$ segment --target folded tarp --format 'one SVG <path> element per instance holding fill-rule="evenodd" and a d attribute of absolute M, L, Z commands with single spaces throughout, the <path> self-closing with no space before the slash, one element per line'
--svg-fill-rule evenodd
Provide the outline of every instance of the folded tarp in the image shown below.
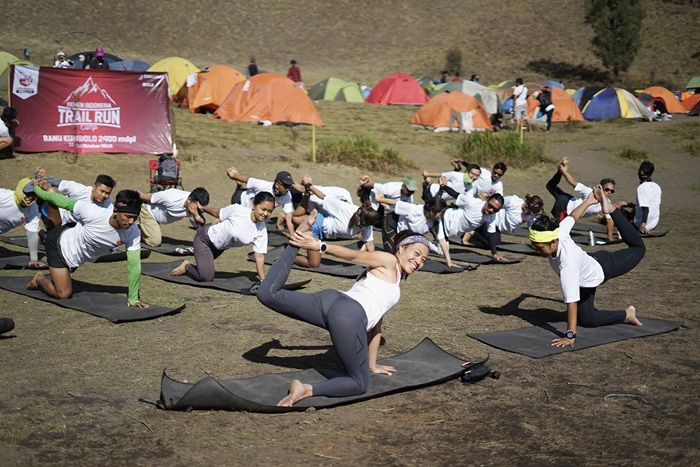
<path fill-rule="evenodd" d="M 170 272 L 182 262 L 179 261 L 167 263 L 142 263 L 142 274 L 157 278 L 171 283 L 182 284 L 198 287 L 210 288 L 247 295 L 255 295 L 257 291 L 257 286 L 254 290 L 250 290 L 257 282 L 252 273 L 243 273 L 217 272 L 213 281 L 209 282 L 198 282 L 187 276 L 172 276 Z M 285 285 L 285 289 L 290 290 L 295 290 L 300 288 L 311 282 L 311 278 L 306 280 Z"/>
<path fill-rule="evenodd" d="M 126 261 L 127 257 L 126 252 L 119 252 L 117 253 L 110 253 L 99 257 L 93 262 L 98 263 Z M 27 248 L 27 241 L 26 236 L 0 236 L 0 241 L 17 246 Z M 140 254 L 141 259 L 145 259 L 149 257 L 152 251 L 141 249 Z M 39 245 L 39 250 L 43 251 L 43 246 Z"/>
<path fill-rule="evenodd" d="M 344 397 L 312 397 L 301 401 L 292 407 L 277 407 L 277 402 L 286 396 L 291 380 L 298 379 L 306 383 L 317 383 L 337 375 L 336 371 L 308 369 L 300 372 L 264 375 L 246 379 L 229 379 L 220 381 L 208 376 L 194 384 L 180 382 L 172 379 L 164 372 L 161 381 L 161 394 L 158 406 L 164 409 L 175 410 L 236 410 L 269 413 L 275 413 L 306 410 L 311 407 L 318 408 L 326 408 L 353 403 L 373 398 L 442 383 L 461 376 L 466 370 L 462 366 L 463 360 L 446 352 L 426 337 L 422 342 L 408 352 L 392 357 L 380 360 L 379 364 L 395 366 L 397 372 L 391 376 L 371 374 L 368 392 L 359 395 Z"/>
<path fill-rule="evenodd" d="M 644 326 L 635 326 L 627 324 L 616 324 L 591 328 L 577 327 L 575 346 L 561 348 L 551 346 L 551 340 L 564 336 L 567 326 L 567 322 L 556 322 L 513 330 L 469 334 L 469 336 L 489 345 L 500 349 L 534 358 L 540 358 L 556 354 L 578 350 L 622 340 L 649 336 L 673 331 L 679 328 L 680 323 L 676 322 L 646 318 L 640 318 Z"/>
<path fill-rule="evenodd" d="M 149 308 L 144 309 L 127 306 L 127 288 L 104 285 L 94 285 L 73 279 L 73 297 L 61 300 L 50 297 L 38 290 L 26 290 L 27 285 L 32 278 L 28 276 L 0 276 L 0 288 L 6 290 L 42 301 L 49 302 L 65 308 L 76 310 L 109 320 L 114 323 L 120 323 L 147 320 L 178 313 L 185 308 L 184 304 L 174 308 L 164 307 L 150 304 Z"/>
<path fill-rule="evenodd" d="M 27 253 L 22 253 L 13 251 L 0 247 L 0 269 L 12 270 L 31 269 L 27 267 L 30 259 Z M 45 266 L 44 267 L 35 269 L 46 269 L 49 267 Z"/>
<path fill-rule="evenodd" d="M 318 268 L 307 268 L 294 265 L 293 269 L 301 270 L 345 278 L 355 278 L 364 272 L 365 268 L 361 266 L 334 260 L 327 257 L 322 257 L 321 262 Z M 265 263 L 271 265 L 282 253 L 285 247 L 279 247 L 268 251 L 265 257 Z M 252 254 L 249 254 L 249 260 L 252 261 Z"/>

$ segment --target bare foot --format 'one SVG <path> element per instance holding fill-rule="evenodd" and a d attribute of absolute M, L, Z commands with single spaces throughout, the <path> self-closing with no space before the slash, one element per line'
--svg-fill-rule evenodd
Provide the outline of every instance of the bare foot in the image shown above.
<path fill-rule="evenodd" d="M 596 199 L 598 200 L 601 206 L 601 209 L 604 214 L 611 214 L 615 209 L 615 207 L 610 200 L 605 194 L 601 185 L 597 185 L 594 190 Z"/>
<path fill-rule="evenodd" d="M 193 264 L 186 260 L 183 260 L 182 263 L 171 271 L 171 275 L 174 276 L 180 276 L 185 274 L 187 265 Z"/>
<path fill-rule="evenodd" d="M 642 322 L 636 317 L 636 309 L 634 306 L 630 306 L 625 310 L 626 316 L 624 322 L 635 326 L 643 326 Z"/>
<path fill-rule="evenodd" d="M 316 209 L 313 209 L 302 223 L 298 227 L 296 230 L 300 232 L 306 232 L 311 231 L 314 224 L 316 220 L 318 212 Z"/>
<path fill-rule="evenodd" d="M 39 279 L 44 276 L 42 272 L 37 272 L 30 282 L 27 285 L 27 289 L 30 290 L 36 290 L 39 288 L 38 283 Z"/>
<path fill-rule="evenodd" d="M 305 384 L 300 381 L 295 379 L 290 385 L 288 395 L 277 403 L 277 406 L 288 407 L 292 407 L 293 405 L 301 400 L 312 396 L 313 394 L 312 386 L 309 384 Z"/>

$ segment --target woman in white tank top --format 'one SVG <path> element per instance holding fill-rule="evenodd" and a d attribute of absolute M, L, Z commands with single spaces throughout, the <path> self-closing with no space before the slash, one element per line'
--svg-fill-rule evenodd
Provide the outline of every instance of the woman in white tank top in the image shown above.
<path fill-rule="evenodd" d="M 315 209 L 307 221 L 297 229 L 285 250 L 272 266 L 261 285 L 257 297 L 262 303 L 273 310 L 290 317 L 328 329 L 335 349 L 345 368 L 346 374 L 319 383 L 309 384 L 294 379 L 287 394 L 277 405 L 291 407 L 300 400 L 313 396 L 340 397 L 365 393 L 368 389 L 370 372 L 389 376 L 396 371 L 393 367 L 376 364 L 383 316 L 398 302 L 400 296 L 399 283 L 402 278 L 420 269 L 428 258 L 429 250 L 427 237 L 408 230 L 401 232 L 397 235 L 393 252 L 352 250 L 336 244 L 327 244 L 313 237 L 310 230 L 314 223 L 316 214 Z M 346 293 L 330 288 L 314 294 L 285 290 L 284 286 L 299 248 L 332 255 L 344 260 L 367 266 L 367 270 Z M 357 349 L 358 342 L 363 346 Z M 282 387 L 280 396 L 284 395 Z"/>

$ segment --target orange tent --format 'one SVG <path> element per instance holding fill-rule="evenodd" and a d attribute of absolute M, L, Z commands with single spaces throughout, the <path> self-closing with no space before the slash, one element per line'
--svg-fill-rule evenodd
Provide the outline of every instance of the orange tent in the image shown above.
<path fill-rule="evenodd" d="M 551 122 L 585 121 L 581 111 L 571 96 L 563 89 L 556 87 L 551 87 L 551 92 L 552 102 L 555 107 Z M 537 115 L 539 105 L 539 101 L 531 94 L 528 98 L 528 115 L 533 116 Z M 535 89 L 528 88 L 530 92 L 541 91 L 541 87 Z"/>
<path fill-rule="evenodd" d="M 196 74 L 196 81 L 195 85 L 187 88 L 188 96 L 187 100 L 190 112 L 196 112 L 200 110 L 207 109 L 216 110 L 232 89 L 236 83 L 247 80 L 244 76 L 234 68 L 224 65 L 214 65 L 206 71 Z"/>
<path fill-rule="evenodd" d="M 226 120 L 261 123 L 269 122 L 274 123 L 292 123 L 322 126 L 322 120 L 314 105 L 305 92 L 301 89 L 290 79 L 280 74 L 274 73 L 261 73 L 247 80 L 237 83 L 213 116 Z"/>
<path fill-rule="evenodd" d="M 651 86 L 653 87 L 646 88 L 643 92 L 651 95 L 655 97 L 659 97 L 663 99 L 666 106 L 667 111 L 670 113 L 687 113 L 688 110 L 684 108 L 672 92 L 665 88 L 661 86 Z"/>
<path fill-rule="evenodd" d="M 476 98 L 459 91 L 451 91 L 438 94 L 432 98 L 415 113 L 411 119 L 412 125 L 419 125 L 437 132 L 443 131 L 458 130 L 458 126 L 451 121 L 452 111 L 460 112 L 473 112 L 473 119 L 472 121 L 474 129 L 479 129 L 484 130 L 491 129 L 491 123 L 488 115 Z"/>
<path fill-rule="evenodd" d="M 686 99 L 681 102 L 681 105 L 688 111 L 690 111 L 700 100 L 700 94 L 694 94 L 692 95 L 691 95 Z"/>

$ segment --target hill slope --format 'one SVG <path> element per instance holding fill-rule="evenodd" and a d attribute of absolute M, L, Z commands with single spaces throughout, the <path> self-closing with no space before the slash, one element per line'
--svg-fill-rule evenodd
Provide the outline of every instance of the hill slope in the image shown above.
<path fill-rule="evenodd" d="M 70 52 L 92 49 L 100 45 L 122 57 L 143 59 L 152 62 L 170 55 L 184 56 L 202 67 L 221 62 L 244 69 L 250 55 L 255 55 L 264 70 L 284 71 L 290 58 L 300 61 L 307 83 L 332 75 L 372 83 L 389 72 L 403 70 L 415 75 L 436 74 L 443 65 L 445 52 L 450 47 L 459 47 L 463 54 L 464 74 L 480 73 L 483 82 L 498 82 L 518 75 L 527 78 L 551 77 L 564 80 L 573 85 L 597 80 L 600 63 L 590 50 L 591 29 L 582 21 L 584 2 L 537 0 L 517 3 L 504 0 L 458 2 L 441 0 L 432 2 L 355 1 L 289 0 L 249 2 L 238 0 L 228 2 L 175 0 L 146 2 L 137 10 L 133 2 L 113 2 L 102 0 L 61 2 L 60 9 L 50 0 L 26 2 L 7 0 L 0 23 L 0 48 L 19 55 L 24 47 L 32 49 L 34 61 L 49 65 L 58 47 Z M 654 81 L 683 86 L 689 77 L 700 73 L 700 48 L 695 40 L 700 32 L 700 1 L 646 0 L 647 16 L 644 24 L 643 45 L 630 71 L 623 79 L 631 87 Z"/>

